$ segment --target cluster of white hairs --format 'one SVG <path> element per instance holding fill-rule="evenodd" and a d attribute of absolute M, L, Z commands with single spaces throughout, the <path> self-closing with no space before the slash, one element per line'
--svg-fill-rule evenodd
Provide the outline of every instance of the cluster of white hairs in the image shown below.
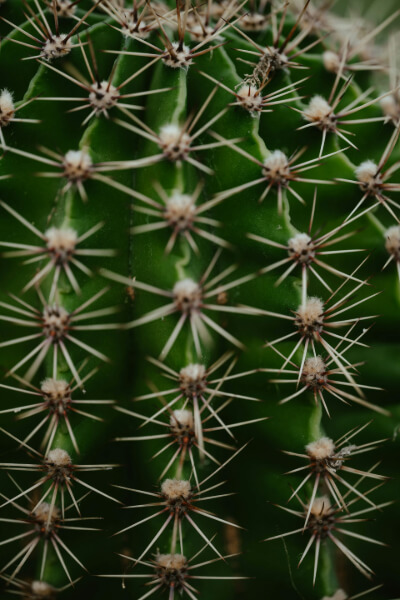
<path fill-rule="evenodd" d="M 271 384 L 278 384 L 281 405 L 308 395 L 315 406 L 314 419 L 330 418 L 338 403 L 359 407 L 387 417 L 390 411 L 366 397 L 381 387 L 359 383 L 355 350 L 366 347 L 364 339 L 376 317 L 356 310 L 380 294 L 362 274 L 368 257 L 351 264 L 352 256 L 366 251 L 352 245 L 362 223 L 369 219 L 380 233 L 382 246 L 400 274 L 400 205 L 393 197 L 400 187 L 396 180 L 400 162 L 394 162 L 400 133 L 400 90 L 392 38 L 389 45 L 389 62 L 373 41 L 399 18 L 400 10 L 369 28 L 349 28 L 347 19 L 331 14 L 329 3 L 221 0 L 194 3 L 178 0 L 170 6 L 157 0 L 34 0 L 20 4 L 25 23 L 0 15 L 9 32 L 3 56 L 12 56 L 13 43 L 52 82 L 54 95 L 34 95 L 26 81 L 26 96 L 19 104 L 8 87 L 0 91 L 0 138 L 4 177 L 12 188 L 16 160 L 23 169 L 37 163 L 48 169 L 33 176 L 61 182 L 53 211 L 37 221 L 47 223 L 42 229 L 4 194 L 0 198 L 1 215 L 20 236 L 3 234 L 1 260 L 21 259 L 25 285 L 0 301 L 0 322 L 23 333 L 0 340 L 0 349 L 27 348 L 23 354 L 9 359 L 1 388 L 6 394 L 0 416 L 13 415 L 33 426 L 22 436 L 17 427 L 0 427 L 3 436 L 18 446 L 19 460 L 0 463 L 12 482 L 12 493 L 0 493 L 8 512 L 0 521 L 20 529 L 1 541 L 0 545 L 19 544 L 0 571 L 6 590 L 28 600 L 53 599 L 65 589 L 80 598 L 71 566 L 87 569 L 64 536 L 71 529 L 78 538 L 95 529 L 84 522 L 96 518 L 82 513 L 82 499 L 102 497 L 120 505 L 123 501 L 107 492 L 107 480 L 98 487 L 90 472 L 107 472 L 120 464 L 80 464 L 81 440 L 75 423 L 103 421 L 102 407 L 117 410 L 123 426 L 148 427 L 144 434 L 119 433 L 116 442 L 150 442 L 163 462 L 158 477 L 147 490 L 137 489 L 136 482 L 116 486 L 125 496 L 144 494 L 150 502 L 123 507 L 152 509 L 144 518 L 130 520 L 120 510 L 117 536 L 124 533 L 119 573 L 99 573 L 95 563 L 89 567 L 97 577 L 121 580 L 140 600 L 160 594 L 169 600 L 184 596 L 196 600 L 201 580 L 247 580 L 236 565 L 233 575 L 203 574 L 202 569 L 241 553 L 237 531 L 247 525 L 214 513 L 214 501 L 233 494 L 220 491 L 222 470 L 245 457 L 249 444 L 237 442 L 234 431 L 269 419 L 261 409 L 255 418 L 246 407 L 266 399 L 251 382 L 272 374 Z M 304 464 L 289 471 L 303 476 L 289 497 L 299 502 L 300 508 L 279 507 L 302 521 L 296 530 L 270 536 L 270 540 L 303 533 L 306 544 L 298 565 L 314 550 L 312 582 L 315 586 L 323 547 L 334 547 L 363 575 L 371 580 L 374 571 L 343 541 L 343 536 L 382 546 L 386 544 L 351 528 L 393 502 L 375 502 L 370 497 L 388 477 L 357 464 L 358 456 L 379 448 L 386 438 L 357 444 L 355 439 L 371 422 L 361 422 L 334 441 L 318 426 L 319 436 L 302 433 L 296 451 L 280 448 L 291 460 L 302 459 Z M 102 160 L 89 144 L 62 151 L 56 137 L 53 148 L 14 144 L 12 133 L 20 128 L 45 127 L 45 120 L 19 117 L 39 106 L 62 106 L 81 114 L 85 128 L 105 119 L 137 146 L 129 157 Z M 120 340 L 141 326 L 151 331 L 153 356 L 139 356 L 134 400 L 150 407 L 142 413 L 122 403 L 123 398 L 93 399 L 85 390 L 113 358 L 94 343 L 109 331 Z M 83 217 L 94 198 L 92 187 L 125 197 L 134 218 L 129 234 L 135 248 L 132 272 L 110 270 L 107 266 L 123 248 L 89 247 L 90 239 L 107 240 L 108 216 L 81 228 L 71 216 L 73 206 Z M 274 224 L 241 231 L 244 248 L 250 245 L 260 264 L 256 269 L 231 258 L 243 249 L 223 233 L 238 196 L 248 205 L 272 204 Z M 297 130 L 319 130 L 314 156 L 305 147 L 289 153 L 277 138 L 268 151 L 257 131 L 264 114 L 278 110 L 297 122 Z M 142 108 L 154 94 L 163 106 L 177 101 L 186 74 L 195 70 L 202 88 L 200 105 L 189 105 L 185 119 L 171 106 L 170 119 L 154 125 Z M 262 363 L 243 370 L 235 367 L 250 342 L 246 327 L 235 327 L 235 317 L 276 330 L 276 323 L 285 322 L 276 339 L 250 340 L 269 349 Z M 321 220 L 316 224 L 322 195 L 334 186 L 359 191 L 355 204 L 323 233 Z M 368 157 L 354 166 L 345 151 L 358 149 L 353 125 L 367 128 L 376 122 L 382 127 L 382 154 L 376 162 Z M 149 268 L 136 271 L 136 241 L 146 238 L 148 247 L 164 244 L 164 265 L 148 256 Z M 206 67 L 230 45 L 237 55 L 230 78 L 220 78 Z M 133 318 L 115 320 L 120 307 L 101 304 L 110 287 L 131 298 Z M 376 72 L 389 76 L 389 87 L 382 93 L 356 87 L 353 78 Z M 310 55 L 331 83 L 328 94 L 301 95 L 313 79 Z M 95 45 L 95 29 L 102 24 L 122 39 L 118 50 Z M 231 187 L 219 185 L 218 155 L 240 167 Z M 307 204 L 308 228 L 298 230 L 288 219 L 293 203 Z M 160 525 L 152 535 L 144 533 L 137 555 L 126 549 L 126 532 L 151 530 L 153 519 Z M 268 286 L 272 297 L 280 287 L 282 302 L 260 305 L 255 285 Z M 233 127 L 222 128 L 232 114 L 245 121 L 253 146 Z M 235 538 L 225 551 L 208 526 L 216 523 Z M 379 590 L 380 585 L 351 595 L 338 588 L 329 600 L 351 600 Z M 104 75 L 101 56 L 115 55 L 114 67 Z M 285 299 L 288 282 L 294 282 L 296 306 Z M 14 478 L 13 471 L 33 473 L 27 485 Z M 138 175 L 134 186 L 120 180 L 119 172 Z M 133 65 L 123 78 L 117 68 L 121 58 Z M 57 587 L 50 573 L 58 568 L 66 582 Z M 147 393 L 141 393 L 147 382 L 141 371 L 154 373 Z M 228 410 L 240 405 L 240 419 L 231 421 Z M 72 96 L 57 95 L 57 82 L 70 89 Z M 149 185 L 139 185 L 147 171 L 152 173 Z M 142 84 L 156 71 L 155 85 Z M 14 0 L 0 0 L 1 12 Z M 327 589 L 321 584 L 316 593 L 321 598 Z M 80 70 L 68 57 L 80 59 Z M 344 269 L 334 261 L 345 258 Z M 281 393 L 290 384 L 289 396 Z M 11 398 L 23 396 L 24 404 Z"/>

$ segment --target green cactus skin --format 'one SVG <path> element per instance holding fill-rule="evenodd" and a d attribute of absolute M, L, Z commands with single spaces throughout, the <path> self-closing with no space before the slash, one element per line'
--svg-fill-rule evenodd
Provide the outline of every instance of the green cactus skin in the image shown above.
<path fill-rule="evenodd" d="M 193 513 L 193 519 L 220 553 L 234 557 L 206 565 L 191 584 L 208 600 L 254 597 L 318 600 L 350 598 L 372 587 L 369 598 L 391 600 L 398 595 L 396 509 L 397 482 L 367 479 L 359 485 L 362 493 L 376 485 L 371 501 L 386 508 L 365 513 L 366 522 L 352 524 L 349 531 L 385 542 L 387 549 L 358 538 L 337 536 L 376 573 L 369 583 L 332 543 L 322 543 L 315 586 L 312 551 L 297 568 L 309 536 L 299 534 L 259 543 L 301 526 L 296 518 L 273 505 L 298 510 L 297 499 L 286 502 L 307 471 L 284 475 L 304 463 L 284 452 L 304 454 L 305 446 L 323 436 L 335 439 L 372 421 L 354 440 L 355 445 L 387 440 L 350 461 L 349 466 L 366 471 L 382 460 L 374 472 L 396 478 L 398 441 L 399 288 L 400 234 L 396 228 L 395 217 L 380 204 L 337 233 L 355 232 L 327 250 L 366 250 L 324 256 L 324 262 L 365 282 L 349 301 L 355 307 L 332 320 L 359 319 L 348 337 L 355 342 L 345 355 L 350 364 L 357 364 L 357 382 L 365 386 L 365 397 L 379 411 L 324 393 L 330 416 L 309 390 L 282 404 L 278 402 L 296 392 L 296 384 L 272 383 L 270 379 L 294 379 L 278 371 L 299 338 L 295 336 L 274 345 L 281 355 L 264 345 L 295 331 L 292 322 L 261 311 L 291 317 L 302 302 L 301 268 L 296 266 L 279 286 L 275 284 L 290 263 L 269 271 L 265 268 L 286 258 L 288 240 L 308 230 L 316 186 L 317 196 L 312 232 L 319 236 L 341 225 L 363 196 L 359 186 L 339 180 L 355 180 L 355 170 L 363 161 L 380 159 L 392 135 L 394 144 L 384 171 L 400 158 L 394 118 L 382 119 L 381 94 L 392 91 L 388 99 L 398 100 L 398 74 L 393 68 L 397 14 L 372 2 L 368 32 L 387 19 L 386 27 L 349 55 L 343 82 L 353 73 L 341 107 L 363 96 L 368 106 L 348 118 L 370 120 L 345 126 L 358 150 L 333 133 L 327 133 L 323 159 L 300 175 L 307 180 L 290 185 L 305 205 L 283 189 L 281 211 L 275 186 L 259 204 L 265 181 L 224 197 L 223 192 L 264 177 L 260 165 L 277 149 L 289 156 L 304 148 L 294 165 L 317 159 L 322 135 L 299 114 L 316 94 L 328 98 L 336 75 L 326 69 L 327 52 L 346 47 L 348 20 L 324 8 L 294 1 L 283 7 L 277 2 L 210 4 L 213 10 L 225 5 L 222 35 L 201 47 L 189 67 L 173 68 L 154 58 L 164 50 L 165 36 L 177 41 L 175 3 L 137 3 L 152 31 L 142 40 L 122 35 L 111 1 L 60 3 L 74 18 L 59 17 L 60 32 L 69 32 L 83 18 L 73 37 L 69 55 L 49 62 L 29 59 L 38 51 L 16 42 L 35 43 L 22 32 L 37 33 L 28 18 L 42 10 L 53 27 L 52 5 L 41 0 L 20 0 L 0 1 L 2 87 L 12 92 L 20 121 L 1 121 L 7 98 L 0 99 L 0 122 L 3 150 L 0 162 L 0 230 L 2 287 L 0 302 L 1 421 L 2 479 L 1 496 L 5 502 L 35 484 L 37 473 L 9 471 L 11 463 L 39 463 L 45 426 L 27 439 L 28 448 L 18 448 L 47 412 L 18 419 L 18 409 L 38 401 L 36 397 L 7 388 L 25 388 L 6 373 L 39 343 L 32 339 L 14 345 L 5 342 L 38 332 L 12 320 L 33 318 L 19 300 L 42 310 L 35 288 L 20 292 L 49 259 L 29 262 L 33 255 L 7 258 L 11 244 L 46 245 L 11 212 L 15 211 L 44 235 L 52 227 L 76 229 L 79 237 L 102 221 L 103 225 L 78 246 L 87 252 L 76 256 L 91 272 L 69 262 L 80 289 L 79 295 L 62 268 L 55 298 L 70 313 L 99 293 L 99 299 L 85 310 L 94 316 L 75 324 L 100 326 L 71 332 L 74 338 L 95 350 L 64 340 L 79 377 L 95 372 L 71 397 L 90 404 L 69 405 L 95 417 L 68 410 L 76 445 L 62 415 L 50 447 L 68 451 L 75 465 L 116 464 L 118 468 L 77 474 L 80 479 L 127 505 L 123 510 L 108 499 L 73 485 L 82 518 L 102 518 L 62 523 L 78 529 L 60 530 L 58 535 L 88 571 L 84 571 L 60 544 L 72 585 L 51 543 L 43 569 L 38 544 L 11 582 L 17 562 L 4 570 L 2 597 L 18 589 L 22 598 L 140 598 L 147 593 L 146 579 L 132 577 L 150 572 L 144 565 L 134 563 L 164 522 L 161 516 L 128 530 L 151 512 L 130 506 L 159 500 L 128 491 L 132 489 L 158 494 L 161 474 L 172 457 L 171 448 L 150 461 L 169 440 L 153 437 L 170 430 L 154 422 L 138 427 L 163 407 L 158 397 L 133 403 L 131 399 L 159 391 L 164 403 L 176 396 L 162 393 L 178 385 L 156 362 L 179 319 L 179 312 L 139 324 L 135 321 L 174 300 L 151 292 L 144 284 L 170 292 L 178 280 L 199 280 L 219 253 L 209 280 L 227 271 L 227 277 L 209 287 L 218 291 L 202 311 L 220 330 L 205 322 L 211 338 L 199 357 L 188 319 L 162 363 L 175 373 L 194 362 L 209 367 L 228 351 L 233 355 L 206 380 L 217 389 L 212 406 L 216 409 L 234 395 L 220 414 L 227 424 L 250 422 L 228 434 L 213 413 L 204 428 L 222 427 L 206 434 L 221 445 L 205 445 L 223 468 L 205 487 L 228 482 L 209 495 L 236 493 L 205 502 L 204 509 L 243 530 Z M 258 61 L 254 45 L 272 47 L 282 12 L 287 10 L 279 40 L 303 30 L 311 14 L 317 31 L 310 29 L 296 47 L 308 50 L 294 58 L 302 69 L 286 68 L 275 71 L 261 93 L 265 96 L 291 85 L 279 103 L 269 106 L 266 97 L 262 112 L 245 110 L 236 96 L 254 68 L 243 61 Z M 89 111 L 70 111 L 84 103 L 72 100 L 89 94 L 70 79 L 88 73 L 80 43 L 93 66 L 93 50 L 100 81 L 110 81 L 122 96 L 105 114 L 95 114 L 82 125 Z M 9 519 L 23 519 L 45 492 L 47 484 L 1 508 L 0 569 L 22 550 L 25 539 L 4 541 L 28 530 Z M 40 172 L 61 173 L 61 168 L 33 160 L 20 152 L 44 156 L 43 147 L 62 156 L 70 150 L 88 152 L 95 167 L 81 187 L 67 186 L 65 178 L 40 176 Z M 164 251 L 173 233 L 171 225 L 152 229 L 151 225 L 164 220 L 164 200 L 174 196 L 196 197 L 196 207 L 216 199 L 206 212 L 197 214 L 190 239 L 177 233 L 169 252 Z M 182 127 L 185 123 L 194 139 L 185 160 L 151 159 L 162 151 L 153 138 L 167 125 Z M 183 523 L 184 555 L 190 559 L 205 543 L 187 522 Z M 170 552 L 172 527 L 167 528 L 142 561 Z M 199 480 L 207 479 L 218 466 L 206 455 L 202 461 L 195 447 L 193 455 Z M 50 351 L 31 381 L 36 388 L 55 373 Z M 308 295 L 327 301 L 331 294 L 312 273 L 308 279 Z M 163 477 L 194 477 L 188 455 L 180 469 L 175 460 Z M 71 381 L 71 371 L 60 344 L 55 377 Z M 359 70 L 366 47 L 384 68 Z M 194 29 L 194 8 L 189 11 L 185 44 L 193 48 L 199 43 L 187 33 Z M 316 267 L 334 292 L 344 279 Z M 350 281 L 332 298 L 331 305 L 358 286 Z M 52 272 L 39 285 L 46 301 L 51 291 Z M 303 356 L 301 345 L 285 368 L 299 367 Z M 298 493 L 305 504 L 312 494 L 313 478 Z M 194 563 L 218 558 L 210 547 Z M 31 582 L 43 578 L 53 589 L 38 586 L 34 595 Z M 170 600 L 179 596 L 164 588 L 154 593 Z M 263 24 L 258 32 L 245 27 L 253 18 Z M 376 201 L 368 196 L 354 217 Z M 22 378 L 34 358 L 15 372 Z M 156 419 L 167 424 L 171 416 L 167 410 Z M 221 388 L 227 396 L 218 395 L 219 381 L 231 369 Z M 383 193 L 396 202 L 396 186 Z M 270 239 L 275 245 L 260 244 L 253 236 Z M 188 408 L 181 397 L 172 409 Z M 359 498 L 355 510 L 371 507 Z M 78 518 L 74 505 L 65 517 Z M 350 383 L 340 389 L 357 395 Z M 395 258 L 382 270 L 390 251 Z M 228 284 L 254 273 L 239 285 Z M 141 110 L 117 106 L 137 104 Z M 387 181 L 397 184 L 396 171 Z M 331 330 L 343 336 L 346 327 Z M 340 340 L 325 336 L 332 346 Z M 353 485 L 357 476 L 343 477 Z"/>

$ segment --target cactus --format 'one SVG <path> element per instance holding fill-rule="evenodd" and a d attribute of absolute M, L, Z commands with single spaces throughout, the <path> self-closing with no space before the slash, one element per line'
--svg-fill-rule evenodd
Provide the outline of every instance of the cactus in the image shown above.
<path fill-rule="evenodd" d="M 0 232 L 2 287 L 0 303 L 1 425 L 2 462 L 0 568 L 4 596 L 13 593 L 25 598 L 97 598 L 198 597 L 228 599 L 255 596 L 316 599 L 393 598 L 398 594 L 396 551 L 399 547 L 394 525 L 397 463 L 400 255 L 398 180 L 400 110 L 395 29 L 400 13 L 372 2 L 370 22 L 346 18 L 332 3 L 218 0 L 205 3 L 114 0 L 4 0 L 0 2 L 2 89 L 0 96 Z"/>

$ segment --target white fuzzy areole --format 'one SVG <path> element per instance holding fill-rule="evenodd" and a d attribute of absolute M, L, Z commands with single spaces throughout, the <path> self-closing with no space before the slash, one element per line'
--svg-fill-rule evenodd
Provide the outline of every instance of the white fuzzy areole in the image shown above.
<path fill-rule="evenodd" d="M 90 177 L 93 164 L 92 160 L 88 152 L 81 150 L 69 150 L 65 155 L 63 161 L 64 176 L 70 180 L 75 182 L 83 180 Z"/>
<path fill-rule="evenodd" d="M 41 391 L 45 394 L 55 399 L 64 396 L 69 395 L 70 391 L 70 386 L 68 382 L 64 380 L 57 380 L 50 378 L 46 378 L 41 384 Z"/>
<path fill-rule="evenodd" d="M 180 370 L 180 380 L 192 384 L 201 382 L 204 378 L 206 373 L 206 369 L 204 365 L 196 363 L 194 364 L 190 364 Z"/>
<path fill-rule="evenodd" d="M 300 233 L 289 239 L 288 245 L 293 249 L 293 251 L 300 254 L 301 253 L 309 248 L 311 240 L 311 238 L 308 234 L 304 233 Z"/>
<path fill-rule="evenodd" d="M 330 50 L 328 50 L 323 53 L 323 63 L 326 70 L 333 73 L 337 73 L 340 67 L 340 64 L 341 60 L 338 54 Z"/>
<path fill-rule="evenodd" d="M 63 307 L 56 305 L 45 306 L 43 311 L 42 328 L 45 336 L 52 339 L 54 344 L 65 336 L 70 320 L 70 314 Z"/>
<path fill-rule="evenodd" d="M 131 37 L 134 38 L 145 39 L 150 36 L 151 30 L 144 25 L 138 27 L 137 22 L 132 19 L 131 22 L 124 22 L 122 26 L 122 34 L 127 38 Z"/>
<path fill-rule="evenodd" d="M 184 159 L 187 155 L 190 149 L 190 144 L 191 138 L 182 128 L 175 124 L 167 124 L 161 127 L 159 135 L 159 144 L 164 153 L 165 156 L 168 160 L 175 161 Z"/>
<path fill-rule="evenodd" d="M 384 115 L 393 119 L 399 119 L 400 115 L 400 104 L 398 100 L 395 95 L 390 94 L 380 99 L 380 105 L 382 109 Z"/>
<path fill-rule="evenodd" d="M 213 36 L 214 28 L 204 23 L 195 22 L 188 27 L 189 37 L 190 35 L 191 40 L 199 42 L 211 39 L 222 40 L 221 36 Z"/>
<path fill-rule="evenodd" d="M 5 116 L 9 114 L 13 115 L 15 111 L 15 108 L 13 100 L 13 96 L 11 92 L 7 89 L 3 89 L 0 93 L 0 120 L 3 115 Z"/>
<path fill-rule="evenodd" d="M 179 296 L 183 295 L 188 296 L 196 295 L 199 292 L 200 288 L 199 284 L 190 278 L 186 278 L 179 281 L 174 285 L 173 292 L 175 296 Z"/>
<path fill-rule="evenodd" d="M 194 364 L 190 364 L 180 370 L 179 375 L 179 382 L 181 390 L 183 391 L 187 398 L 191 399 L 195 396 L 201 396 L 207 386 L 206 375 L 207 374 L 205 366 L 201 364 L 196 363 Z"/>
<path fill-rule="evenodd" d="M 323 389 L 327 384 L 328 375 L 327 374 L 327 369 L 326 365 L 320 356 L 310 357 L 305 360 L 303 368 L 301 375 L 301 382 L 310 388 L 315 392 L 315 391 Z"/>
<path fill-rule="evenodd" d="M 242 107 L 249 111 L 261 111 L 262 107 L 263 98 L 258 88 L 254 85 L 244 84 L 239 89 L 237 93 L 237 99 Z"/>
<path fill-rule="evenodd" d="M 304 111 L 304 116 L 307 121 L 319 123 L 324 121 L 332 115 L 332 108 L 325 98 L 320 95 L 315 95 L 310 101 L 309 105 Z"/>
<path fill-rule="evenodd" d="M 175 191 L 174 191 L 166 203 L 164 212 L 164 216 L 171 226 L 174 226 L 181 230 L 185 230 L 192 225 L 196 214 L 196 207 L 194 202 L 192 196 Z"/>
<path fill-rule="evenodd" d="M 170 417 L 170 423 L 171 427 L 175 427 L 179 426 L 188 428 L 192 429 L 194 426 L 194 422 L 193 413 L 189 410 L 182 409 L 178 409 L 173 411 L 172 415 Z"/>
<path fill-rule="evenodd" d="M 330 513 L 331 505 L 330 500 L 328 496 L 316 497 L 311 507 L 311 514 L 316 517 L 320 516 L 324 516 Z"/>
<path fill-rule="evenodd" d="M 53 596 L 55 592 L 55 588 L 49 584 L 43 581 L 32 581 L 31 586 L 31 593 L 40 598 L 48 598 Z"/>
<path fill-rule="evenodd" d="M 326 370 L 326 364 L 320 356 L 310 357 L 305 360 L 302 373 L 302 377 L 305 381 L 305 382 L 324 377 Z"/>
<path fill-rule="evenodd" d="M 75 13 L 77 6 L 76 2 L 73 0 L 56 0 L 56 4 L 57 12 L 58 16 L 66 18 L 72 17 Z"/>
<path fill-rule="evenodd" d="M 265 28 L 268 21 L 268 16 L 260 13 L 254 12 L 246 12 L 242 17 L 240 21 L 240 26 L 242 30 L 246 31 L 250 31 L 254 32 L 261 31 Z"/>
<path fill-rule="evenodd" d="M 374 161 L 370 160 L 366 160 L 361 163 L 357 168 L 356 166 L 355 173 L 357 178 L 359 182 L 364 184 L 371 185 L 376 184 L 376 178 L 378 169 L 378 165 Z"/>
<path fill-rule="evenodd" d="M 269 58 L 274 69 L 280 69 L 285 67 L 289 61 L 289 59 L 285 53 L 279 52 L 276 48 L 272 47 L 266 47 L 264 50 L 265 55 Z"/>
<path fill-rule="evenodd" d="M 45 460 L 47 463 L 51 463 L 58 467 L 70 466 L 72 463 L 71 459 L 68 453 L 64 450 L 60 448 L 57 448 L 50 450 Z"/>
<path fill-rule="evenodd" d="M 175 124 L 169 124 L 162 126 L 159 136 L 162 143 L 167 146 L 182 143 L 182 140 L 189 140 L 189 136 L 184 132 L 183 133 L 182 128 Z"/>
<path fill-rule="evenodd" d="M 88 169 L 93 165 L 92 160 L 89 154 L 82 150 L 69 150 L 65 155 L 64 160 L 69 164 L 77 168 L 84 168 Z"/>
<path fill-rule="evenodd" d="M 33 514 L 34 518 L 41 523 L 46 523 L 48 522 L 51 506 L 48 502 L 41 502 L 37 507 Z M 54 506 L 51 512 L 50 523 L 52 523 L 60 518 L 61 513 L 58 507 Z"/>
<path fill-rule="evenodd" d="M 274 150 L 264 161 L 264 165 L 263 172 L 269 179 L 273 181 L 275 180 L 280 181 L 288 177 L 290 173 L 290 169 L 288 157 L 280 150 Z"/>
<path fill-rule="evenodd" d="M 320 439 L 310 443 L 305 447 L 307 453 L 311 459 L 319 461 L 324 460 L 330 458 L 334 454 L 335 450 L 335 446 L 333 440 L 327 437 L 321 437 Z"/>
<path fill-rule="evenodd" d="M 78 237 L 77 233 L 74 229 L 70 228 L 64 228 L 50 227 L 44 234 L 47 241 L 47 245 L 48 249 L 60 252 L 61 251 L 72 253 L 75 249 Z"/>
<path fill-rule="evenodd" d="M 166 569 L 181 570 L 179 569 L 185 568 L 187 564 L 187 560 L 185 556 L 181 554 L 158 554 L 155 559 L 157 565 Z"/>
<path fill-rule="evenodd" d="M 300 263 L 309 263 L 314 259 L 315 255 L 315 247 L 310 236 L 305 233 L 299 233 L 289 239 L 288 244 L 288 252 L 291 257 L 296 260 Z"/>
<path fill-rule="evenodd" d="M 15 107 L 12 94 L 9 90 L 3 89 L 0 93 L 0 129 L 8 126 L 13 119 L 15 115 Z"/>
<path fill-rule="evenodd" d="M 302 321 L 306 325 L 312 325 L 316 321 L 320 320 L 323 316 L 324 309 L 322 300 L 316 297 L 312 297 L 307 299 L 305 304 L 300 306 L 296 311 L 298 316 Z"/>
<path fill-rule="evenodd" d="M 91 91 L 89 95 L 89 99 L 91 104 L 96 110 L 97 113 L 100 113 L 109 109 L 110 109 L 116 105 L 120 94 L 116 87 L 111 84 L 107 81 L 103 81 L 99 83 L 96 82 L 91 85 Z"/>
<path fill-rule="evenodd" d="M 385 247 L 389 254 L 393 255 L 397 261 L 400 261 L 400 226 L 396 225 L 386 230 L 385 235 L 384 233 L 385 239 Z"/>
<path fill-rule="evenodd" d="M 129 10 L 119 10 L 118 13 L 119 21 L 121 28 L 120 30 L 123 36 L 127 38 L 137 38 L 144 39 L 148 37 L 151 32 L 146 23 L 142 21 L 138 24 L 138 16 L 134 14 L 134 11 L 127 9 Z M 121 8 L 123 8 L 123 0 L 120 1 Z"/>
<path fill-rule="evenodd" d="M 182 129 L 178 125 L 174 124 L 167 124 L 161 127 L 159 137 L 162 143 L 166 145 L 175 144 L 179 143 L 182 136 Z"/>
<path fill-rule="evenodd" d="M 55 35 L 51 37 L 44 42 L 42 46 L 41 55 L 45 60 L 50 61 L 50 60 L 60 58 L 70 53 L 72 48 L 72 44 L 71 39 L 67 39 L 68 35 L 66 34 L 61 34 L 59 35 Z"/>
<path fill-rule="evenodd" d="M 188 480 L 172 479 L 167 479 L 162 482 L 161 488 L 161 492 L 163 496 L 165 496 L 168 501 L 172 501 L 180 499 L 186 500 L 190 498 L 191 494 L 191 485 Z"/>
<path fill-rule="evenodd" d="M 202 295 L 202 290 L 199 284 L 190 278 L 186 278 L 179 281 L 174 285 L 173 290 L 174 300 L 177 307 L 180 310 L 189 312 L 200 307 Z"/>
<path fill-rule="evenodd" d="M 172 68 L 182 68 L 186 69 L 192 62 L 191 53 L 190 48 L 184 44 L 182 46 L 180 42 L 172 42 L 173 55 L 168 52 L 162 57 L 164 64 Z"/>
<path fill-rule="evenodd" d="M 210 16 L 218 20 L 225 12 L 226 10 L 232 6 L 231 1 L 232 0 L 220 0 L 217 2 L 212 2 L 210 6 Z M 242 25 L 242 19 L 241 21 L 241 27 Z"/>

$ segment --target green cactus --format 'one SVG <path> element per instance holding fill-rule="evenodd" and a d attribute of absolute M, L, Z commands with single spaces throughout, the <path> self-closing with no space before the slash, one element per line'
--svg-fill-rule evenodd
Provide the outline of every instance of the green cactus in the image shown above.
<path fill-rule="evenodd" d="M 2 463 L 0 565 L 4 598 L 13 593 L 25 598 L 97 598 L 198 597 L 228 599 L 255 596 L 314 599 L 393 598 L 398 594 L 395 512 L 397 466 L 400 239 L 398 192 L 400 101 L 395 32 L 399 14 L 373 2 L 366 21 L 344 17 L 342 7 L 328 3 L 218 0 L 204 3 L 115 0 L 0 0 L 2 87 L 0 94 L 0 232 L 2 287 L 0 303 L 1 433 Z"/>

